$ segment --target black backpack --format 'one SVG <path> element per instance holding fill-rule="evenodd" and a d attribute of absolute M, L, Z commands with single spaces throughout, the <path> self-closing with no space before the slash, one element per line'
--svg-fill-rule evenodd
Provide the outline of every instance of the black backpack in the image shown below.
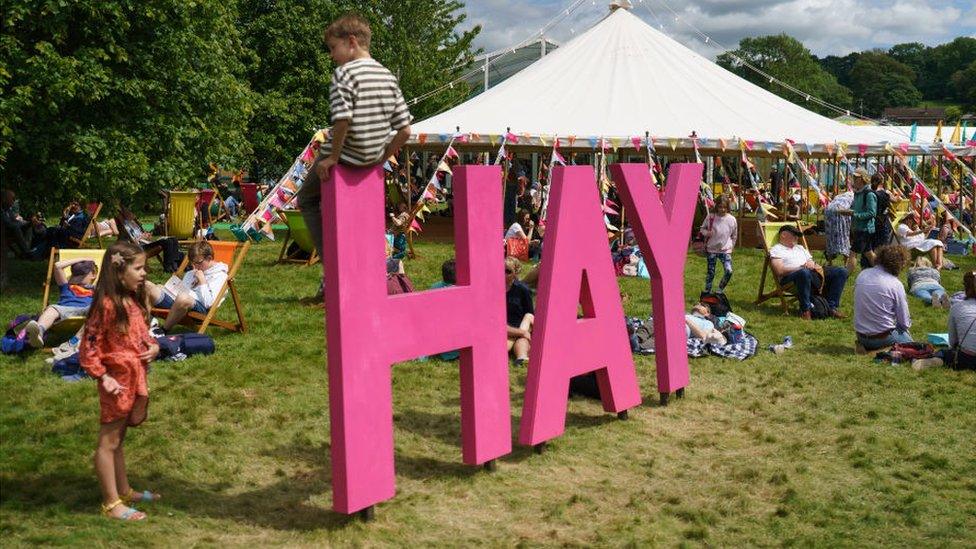
<path fill-rule="evenodd" d="M 811 302 L 812 306 L 811 311 L 811 317 L 814 319 L 825 319 L 831 316 L 830 307 L 826 299 L 820 295 L 811 295 Z"/>
<path fill-rule="evenodd" d="M 701 292 L 699 300 L 700 302 L 708 305 L 712 316 L 719 317 L 725 316 L 733 310 L 727 296 L 723 293 L 713 293 Z"/>

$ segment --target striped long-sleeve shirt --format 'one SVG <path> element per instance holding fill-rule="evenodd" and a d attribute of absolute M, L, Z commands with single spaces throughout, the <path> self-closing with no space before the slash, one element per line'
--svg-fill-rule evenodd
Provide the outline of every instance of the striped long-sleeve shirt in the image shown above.
<path fill-rule="evenodd" d="M 391 140 L 393 133 L 409 125 L 412 118 L 409 112 L 396 79 L 391 72 L 371 57 L 349 61 L 335 69 L 330 88 L 331 123 L 349 119 L 350 125 L 339 159 L 341 163 L 356 166 L 370 166 L 380 163 L 386 146 Z M 331 154 L 331 139 L 320 147 L 320 156 Z"/>

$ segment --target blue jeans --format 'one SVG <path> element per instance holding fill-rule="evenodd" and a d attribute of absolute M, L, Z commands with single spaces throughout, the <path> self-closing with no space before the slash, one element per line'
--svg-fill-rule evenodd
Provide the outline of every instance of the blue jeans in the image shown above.
<path fill-rule="evenodd" d="M 916 286 L 911 292 L 914 295 L 922 300 L 927 304 L 931 304 L 933 300 L 939 298 L 947 293 L 941 285 L 932 283 L 933 284 L 924 284 Z"/>
<path fill-rule="evenodd" d="M 235 197 L 229 195 L 224 201 L 225 206 L 231 216 L 236 217 L 238 213 L 238 208 L 239 204 Z"/>
<path fill-rule="evenodd" d="M 841 267 L 824 267 L 824 285 L 822 294 L 832 310 L 839 308 L 841 298 L 848 276 L 847 270 Z M 814 272 L 806 268 L 801 268 L 780 278 L 782 284 L 792 283 L 796 290 L 801 313 L 811 310 L 812 306 L 811 300 Z"/>
<path fill-rule="evenodd" d="M 857 337 L 858 342 L 867 350 L 875 350 L 883 347 L 887 347 L 899 343 L 905 343 L 912 342 L 913 338 L 907 330 L 899 330 L 895 329 L 887 337 L 875 339 L 862 338 L 859 334 Z"/>
<path fill-rule="evenodd" d="M 732 262 L 730 253 L 713 253 L 709 252 L 707 255 L 707 271 L 705 285 L 705 292 L 711 293 L 713 280 L 716 273 L 716 262 L 721 260 L 724 270 L 724 274 L 719 284 L 718 290 L 722 292 L 729 282 L 732 276 Z"/>

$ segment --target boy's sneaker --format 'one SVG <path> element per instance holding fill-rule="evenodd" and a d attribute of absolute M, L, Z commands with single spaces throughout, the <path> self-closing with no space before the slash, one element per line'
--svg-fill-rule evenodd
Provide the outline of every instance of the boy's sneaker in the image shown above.
<path fill-rule="evenodd" d="M 44 347 L 43 332 L 43 328 L 34 319 L 28 322 L 25 328 L 29 345 L 33 348 L 38 349 Z"/>

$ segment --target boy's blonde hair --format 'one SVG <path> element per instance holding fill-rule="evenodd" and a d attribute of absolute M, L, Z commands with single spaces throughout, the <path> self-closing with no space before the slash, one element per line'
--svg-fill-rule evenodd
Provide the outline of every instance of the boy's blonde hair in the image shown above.
<path fill-rule="evenodd" d="M 932 262 L 928 258 L 924 257 L 918 257 L 915 262 L 915 267 L 920 268 L 932 268 L 933 266 Z"/>
<path fill-rule="evenodd" d="M 352 36 L 356 38 L 360 46 L 368 50 L 370 47 L 372 33 L 368 22 L 361 14 L 354 12 L 350 12 L 340 17 L 331 23 L 326 29 L 324 33 L 324 39 L 327 41 L 331 39 L 343 39 Z"/>
<path fill-rule="evenodd" d="M 187 251 L 188 257 L 191 262 L 199 258 L 208 259 L 214 259 L 214 251 L 212 247 L 206 240 L 194 242 Z"/>

